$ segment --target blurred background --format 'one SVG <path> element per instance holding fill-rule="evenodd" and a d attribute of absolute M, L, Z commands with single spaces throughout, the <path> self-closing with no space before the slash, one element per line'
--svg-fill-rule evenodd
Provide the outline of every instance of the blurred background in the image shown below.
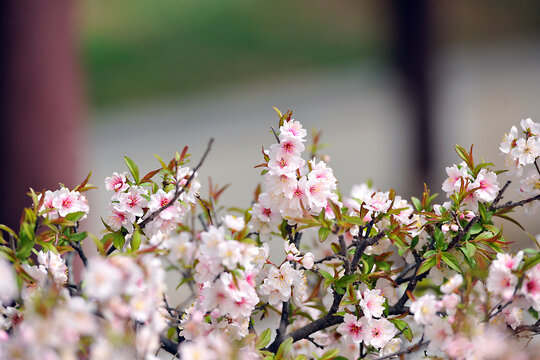
<path fill-rule="evenodd" d="M 348 194 L 352 185 L 371 179 L 381 191 L 392 187 L 403 196 L 420 195 L 425 181 L 435 193 L 446 176 L 443 168 L 459 161 L 452 146 L 475 144 L 475 158 L 495 162 L 500 169 L 504 166 L 498 148 L 502 135 L 526 116 L 540 122 L 540 2 L 519 0 L 510 2 L 481 0 L 436 2 L 425 0 L 362 1 L 354 0 L 158 0 L 95 0 L 34 2 L 30 0 L 2 1 L 1 21 L 2 146 L 1 223 L 18 223 L 19 211 L 28 201 L 24 194 L 30 185 L 37 190 L 56 188 L 59 181 L 73 187 L 92 169 L 92 182 L 100 187 L 90 195 L 92 213 L 87 227 L 95 232 L 109 200 L 102 180 L 113 171 L 124 171 L 123 155 L 135 159 L 142 171 L 153 170 L 158 164 L 152 154 L 168 158 L 188 144 L 195 163 L 201 156 L 210 137 L 215 137 L 213 150 L 199 174 L 206 190 L 208 175 L 220 184 L 232 183 L 223 196 L 223 205 L 248 207 L 261 172 L 252 167 L 261 162 L 260 148 L 275 142 L 269 130 L 278 120 L 271 106 L 294 109 L 294 117 L 308 128 L 323 129 L 323 141 L 330 145 L 322 151 L 329 156 L 343 194 Z M 539 218 L 519 216 L 533 235 L 540 232 Z M 505 224 L 508 236 L 516 240 L 528 238 L 511 223 Z M 514 181 L 505 199 L 516 198 L 519 181 Z"/>

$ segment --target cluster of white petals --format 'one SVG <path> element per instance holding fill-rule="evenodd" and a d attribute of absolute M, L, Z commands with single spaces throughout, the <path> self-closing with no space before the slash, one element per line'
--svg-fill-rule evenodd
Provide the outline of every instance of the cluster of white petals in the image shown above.
<path fill-rule="evenodd" d="M 64 187 L 55 191 L 47 190 L 44 195 L 43 203 L 39 211 L 44 212 L 43 216 L 51 220 L 66 216 L 71 213 L 79 212 L 83 212 L 86 214 L 81 219 L 85 219 L 89 211 L 88 201 L 84 195 L 77 191 L 70 190 Z M 41 201 L 41 194 L 39 197 Z"/>
<path fill-rule="evenodd" d="M 317 215 L 324 209 L 327 217 L 332 218 L 333 214 L 329 205 L 329 201 L 339 204 L 338 196 L 335 192 L 337 181 L 331 168 L 327 167 L 325 162 L 312 159 L 307 165 L 301 156 L 305 148 L 304 144 L 307 133 L 299 122 L 292 119 L 283 123 L 279 130 L 279 143 L 270 146 L 270 150 L 265 152 L 268 159 L 265 177 L 265 191 L 260 194 L 257 201 L 253 206 L 251 211 L 252 217 L 250 224 L 253 229 L 260 232 L 261 236 L 268 237 L 271 231 L 286 217 L 292 223 L 294 218 L 302 218 L 304 210 L 313 215 Z"/>

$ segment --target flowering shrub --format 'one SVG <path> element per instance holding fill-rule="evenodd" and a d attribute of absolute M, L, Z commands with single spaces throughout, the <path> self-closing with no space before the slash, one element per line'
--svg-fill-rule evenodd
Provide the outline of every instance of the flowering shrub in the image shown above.
<path fill-rule="evenodd" d="M 223 189 L 209 184 L 208 197 L 203 199 L 197 173 L 210 149 L 212 142 L 196 167 L 188 167 L 187 147 L 167 163 L 158 157 L 161 167 L 141 177 L 136 163 L 125 157 L 128 172 L 114 173 L 105 179 L 105 187 L 111 194 L 108 214 L 103 220 L 105 232 L 100 238 L 78 229 L 90 210 L 84 193 L 91 188 L 87 179 L 73 191 L 65 187 L 40 194 L 30 191 L 32 205 L 24 211 L 18 232 L 1 225 L 0 296 L 1 306 L 0 359 L 155 359 L 161 349 L 184 359 L 385 359 L 415 353 L 428 358 L 472 359 L 538 359 L 540 347 L 530 339 L 540 332 L 540 255 L 537 243 L 514 254 L 506 252 L 510 242 L 493 222 L 495 216 L 519 224 L 510 214 L 516 206 L 525 206 L 532 215 L 540 198 L 540 171 L 536 163 L 540 153 L 540 124 L 528 119 L 521 121 L 521 134 L 515 126 L 505 135 L 500 148 L 513 175 L 522 176 L 525 167 L 531 171 L 521 182 L 518 201 L 501 202 L 511 182 L 501 185 L 491 163 L 475 163 L 472 152 L 456 145 L 460 163 L 446 168 L 448 177 L 442 185 L 447 201 L 439 203 L 426 187 L 420 198 L 404 199 L 391 190 L 383 192 L 368 184 L 354 186 L 348 198 L 339 192 L 333 171 L 318 155 L 320 134 L 314 133 L 308 162 L 302 156 L 306 148 L 307 131 L 287 113 L 279 113 L 279 131 L 274 131 L 275 143 L 262 152 L 263 186 L 257 188 L 252 207 L 223 213 L 217 205 Z M 185 302 L 172 304 L 168 295 L 165 277 L 168 270 L 187 295 Z M 87 259 L 82 242 L 94 243 L 98 254 Z M 84 268 L 81 274 L 74 274 L 74 256 L 81 258 Z M 283 249 L 279 258 L 269 258 L 270 247 Z"/>

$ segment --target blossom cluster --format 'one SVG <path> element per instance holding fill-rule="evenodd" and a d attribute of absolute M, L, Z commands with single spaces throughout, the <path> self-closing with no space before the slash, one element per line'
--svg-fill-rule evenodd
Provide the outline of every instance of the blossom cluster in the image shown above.
<path fill-rule="evenodd" d="M 540 195 L 540 175 L 538 171 L 537 159 L 540 155 L 540 123 L 534 122 L 531 118 L 521 120 L 520 124 L 524 138 L 518 136 L 520 135 L 516 126 L 512 126 L 510 132 L 504 135 L 503 140 L 499 148 L 501 152 L 505 155 L 505 163 L 512 174 L 520 178 L 523 173 L 523 167 L 529 165 L 534 164 L 536 168 L 530 170 L 525 178 L 521 180 L 520 194 L 523 199 L 535 196 Z M 525 211 L 535 213 L 538 209 L 538 202 L 532 202 L 526 206 Z"/>
<path fill-rule="evenodd" d="M 299 121 L 296 121 L 289 116 L 279 128 L 278 143 L 270 146 L 270 150 L 264 151 L 266 172 L 264 181 L 265 191 L 261 193 L 252 208 L 252 215 L 251 226 L 263 236 L 267 237 L 271 231 L 286 217 L 292 224 L 295 218 L 300 218 L 304 216 L 304 212 L 315 215 L 324 210 L 327 217 L 332 219 L 333 213 L 328 201 L 339 203 L 338 195 L 334 192 L 337 187 L 337 181 L 331 168 L 327 167 L 325 162 L 312 159 L 307 163 L 301 156 L 304 150 L 307 133 Z"/>
<path fill-rule="evenodd" d="M 109 214 L 104 221 L 112 231 L 118 231 L 124 228 L 127 232 L 132 233 L 135 225 L 140 223 L 146 219 L 145 215 L 152 213 L 163 207 L 168 206 L 146 225 L 146 234 L 150 237 L 159 232 L 166 234 L 175 229 L 177 223 L 181 223 L 190 206 L 194 204 L 201 185 L 196 176 L 189 168 L 180 166 L 170 180 L 171 184 L 165 188 L 156 188 L 155 183 L 150 182 L 139 184 L 135 181 L 129 181 L 127 173 L 114 173 L 105 179 L 106 190 L 113 192 L 109 206 Z M 175 199 L 176 192 L 184 187 L 191 177 L 189 187 Z M 148 189 L 142 185 L 147 185 Z"/>
<path fill-rule="evenodd" d="M 209 182 L 208 194 L 203 194 L 196 174 L 211 146 L 196 167 L 187 167 L 187 148 L 167 163 L 158 157 L 161 167 L 142 176 L 133 160 L 124 158 L 130 172 L 115 172 L 105 179 L 105 188 L 112 193 L 101 239 L 80 229 L 79 223 L 90 211 L 84 192 L 92 188 L 86 180 L 72 191 L 66 187 L 38 194 L 31 191 L 32 205 L 24 211 L 18 232 L 0 224 L 0 359 L 133 359 L 156 360 L 163 350 L 183 359 L 358 359 L 401 358 L 418 350 L 427 358 L 470 359 L 537 359 L 540 348 L 531 339 L 540 332 L 540 254 L 537 248 L 522 248 L 513 255 L 496 217 L 519 224 L 510 214 L 515 207 L 540 203 L 539 168 L 521 182 L 521 201 L 500 203 L 511 181 L 504 183 L 492 163 L 475 162 L 471 151 L 455 146 L 460 162 L 445 169 L 448 177 L 441 186 L 447 197 L 439 204 L 426 185 L 420 197 L 405 199 L 392 190 L 380 190 L 367 183 L 354 186 L 347 198 L 337 189 L 337 179 L 318 151 L 318 134 L 314 132 L 309 161 L 302 159 L 308 138 L 301 123 L 279 112 L 279 129 L 274 134 L 278 142 L 263 152 L 263 188 L 256 191 L 255 202 L 247 208 L 224 209 L 217 202 L 223 190 Z M 540 125 L 528 119 L 522 121 L 523 139 L 514 126 L 500 147 L 519 177 L 523 166 L 537 165 Z M 170 280 L 182 297 L 171 296 Z M 97 251 L 87 257 L 89 239 Z"/>
<path fill-rule="evenodd" d="M 61 217 L 65 217 L 69 214 L 79 212 L 83 212 L 86 214 L 81 219 L 85 218 L 89 211 L 89 206 L 86 197 L 78 191 L 70 190 L 65 187 L 63 187 L 55 191 L 47 190 L 43 196 L 43 203 L 40 210 L 47 219 L 53 220 Z M 41 194 L 39 198 L 41 201 Z"/>

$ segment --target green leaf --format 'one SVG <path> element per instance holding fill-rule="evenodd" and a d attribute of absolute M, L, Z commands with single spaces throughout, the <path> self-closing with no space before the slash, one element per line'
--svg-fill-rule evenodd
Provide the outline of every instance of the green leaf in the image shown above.
<path fill-rule="evenodd" d="M 383 271 L 390 271 L 391 269 L 391 265 L 384 261 L 375 261 L 376 264 L 379 269 Z"/>
<path fill-rule="evenodd" d="M 434 230 L 434 235 L 435 247 L 438 249 L 442 249 L 445 243 L 443 231 L 437 227 L 435 227 Z"/>
<path fill-rule="evenodd" d="M 318 359 L 321 360 L 331 360 L 335 359 L 338 355 L 339 354 L 339 350 L 338 348 L 334 348 L 327 351 Z"/>
<path fill-rule="evenodd" d="M 474 235 L 480 233 L 484 230 L 482 226 L 479 224 L 477 223 L 473 225 L 469 231 L 469 234 Z"/>
<path fill-rule="evenodd" d="M 416 210 L 417 211 L 421 211 L 422 209 L 421 201 L 417 198 L 415 197 L 411 197 L 412 202 Z"/>
<path fill-rule="evenodd" d="M 134 179 L 135 183 L 139 184 L 139 171 L 137 166 L 134 161 L 126 156 L 124 156 L 124 159 L 126 164 Z"/>
<path fill-rule="evenodd" d="M 69 236 L 69 240 L 75 242 L 79 242 L 85 239 L 88 235 L 88 233 L 86 232 L 82 232 L 78 233 L 75 233 Z"/>
<path fill-rule="evenodd" d="M 524 261 L 522 270 L 525 271 L 533 267 L 539 263 L 540 263 L 540 253 L 537 253 L 536 255 L 529 257 L 525 260 Z"/>
<path fill-rule="evenodd" d="M 428 252 L 427 250 L 423 256 L 426 259 L 431 257 L 437 253 L 437 250 L 428 250 Z"/>
<path fill-rule="evenodd" d="M 334 277 L 329 273 L 323 270 L 319 270 L 320 274 L 327 280 L 328 280 L 332 282 L 334 282 Z"/>
<path fill-rule="evenodd" d="M 283 220 L 280 226 L 281 235 L 283 239 L 287 239 L 287 234 L 288 236 L 287 229 L 287 220 Z"/>
<path fill-rule="evenodd" d="M 411 241 L 410 246 L 411 249 L 415 248 L 419 241 L 419 237 L 418 235 L 414 237 L 413 238 Z"/>
<path fill-rule="evenodd" d="M 528 312 L 536 319 L 540 318 L 539 317 L 539 313 L 531 307 L 532 308 L 529 308 Z"/>
<path fill-rule="evenodd" d="M 321 243 L 325 241 L 327 238 L 330 232 L 330 229 L 326 227 L 321 227 L 318 232 L 319 240 Z"/>
<path fill-rule="evenodd" d="M 114 245 L 116 249 L 121 249 L 124 245 L 125 239 L 123 235 L 119 233 L 108 233 L 104 237 L 103 236 L 102 243 L 106 243 L 107 241 L 112 240 L 113 244 Z"/>
<path fill-rule="evenodd" d="M 476 241 L 480 241 L 490 239 L 494 237 L 495 236 L 492 232 L 488 231 L 485 231 L 483 232 L 477 236 L 476 237 L 474 240 Z"/>
<path fill-rule="evenodd" d="M 466 247 L 468 252 L 470 256 L 470 258 L 474 258 L 473 257 L 476 251 L 476 246 L 473 244 L 468 242 L 468 243 L 465 244 L 465 248 Z"/>
<path fill-rule="evenodd" d="M 345 287 L 349 284 L 357 280 L 360 276 L 360 274 L 351 274 L 349 275 L 345 275 L 338 279 L 338 280 L 336 283 L 336 287 L 340 288 L 344 288 Z"/>
<path fill-rule="evenodd" d="M 274 358 L 275 360 L 282 359 L 283 359 L 285 355 L 288 355 L 292 347 L 293 342 L 293 338 L 292 337 L 288 337 L 284 342 L 282 342 L 278 349 Z"/>
<path fill-rule="evenodd" d="M 86 212 L 80 211 L 76 212 L 75 212 L 67 214 L 65 217 L 66 220 L 71 221 L 76 223 L 78 221 L 85 215 L 86 215 Z"/>
<path fill-rule="evenodd" d="M 12 235 L 14 239 L 18 240 L 18 235 L 12 229 L 5 225 L 1 224 L 0 225 L 0 230 L 4 231 Z"/>
<path fill-rule="evenodd" d="M 137 229 L 133 234 L 131 240 L 131 248 L 133 251 L 137 251 L 139 249 L 141 242 L 141 235 L 139 229 Z"/>
<path fill-rule="evenodd" d="M 453 269 L 459 273 L 461 273 L 461 267 L 459 262 L 456 257 L 452 254 L 447 252 L 443 252 L 441 258 L 449 267 Z"/>
<path fill-rule="evenodd" d="M 393 323 L 398 330 L 403 333 L 403 334 L 407 339 L 410 343 L 412 341 L 413 335 L 408 323 L 400 319 L 389 319 L 389 321 Z"/>
<path fill-rule="evenodd" d="M 485 205 L 481 202 L 479 202 L 478 205 L 478 209 L 482 218 L 485 221 L 483 222 L 489 221 Z"/>
<path fill-rule="evenodd" d="M 256 349 L 260 350 L 264 348 L 269 344 L 271 340 L 271 336 L 272 332 L 270 328 L 264 330 L 259 336 L 255 344 Z"/>
<path fill-rule="evenodd" d="M 417 275 L 420 275 L 425 272 L 432 268 L 436 263 L 436 258 L 437 257 L 433 256 L 424 261 L 420 266 L 417 272 Z"/>

